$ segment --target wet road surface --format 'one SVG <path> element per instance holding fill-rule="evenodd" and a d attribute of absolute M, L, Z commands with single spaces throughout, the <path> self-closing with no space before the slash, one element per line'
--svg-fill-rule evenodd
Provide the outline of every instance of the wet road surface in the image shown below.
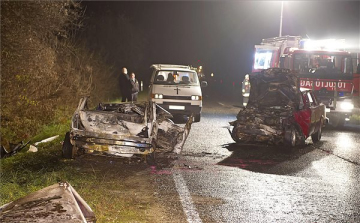
<path fill-rule="evenodd" d="M 240 108 L 240 102 L 227 101 L 205 98 L 202 116 L 200 123 L 194 123 L 181 155 L 168 166 L 155 168 L 153 172 L 156 176 L 158 196 L 165 207 L 175 214 L 182 212 L 185 217 L 181 222 L 360 222 L 360 139 L 358 126 L 345 126 L 342 130 L 324 129 L 321 141 L 314 145 L 310 138 L 306 142 L 306 146 L 291 151 L 286 148 L 281 148 L 261 146 L 239 146 L 234 144 L 226 127 L 229 121 L 233 121 Z"/>

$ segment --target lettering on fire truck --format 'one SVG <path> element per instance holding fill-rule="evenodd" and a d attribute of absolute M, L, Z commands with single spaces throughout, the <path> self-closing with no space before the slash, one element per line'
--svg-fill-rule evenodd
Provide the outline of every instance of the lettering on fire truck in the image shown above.
<path fill-rule="evenodd" d="M 324 88 L 325 88 L 328 90 L 334 90 L 336 83 L 335 81 L 322 81 L 316 80 L 315 82 L 314 89 L 317 90 Z M 337 81 L 337 90 L 340 91 L 350 92 L 352 89 L 352 84 L 347 82 L 341 81 Z M 309 88 L 311 89 L 313 84 L 313 80 L 300 80 L 300 87 L 305 88 Z"/>

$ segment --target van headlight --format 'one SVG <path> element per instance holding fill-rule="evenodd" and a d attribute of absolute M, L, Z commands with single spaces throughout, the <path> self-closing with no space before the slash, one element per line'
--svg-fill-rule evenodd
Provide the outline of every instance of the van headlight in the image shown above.
<path fill-rule="evenodd" d="M 354 108 L 354 104 L 350 102 L 346 101 L 341 101 L 343 102 L 338 102 L 339 106 L 340 109 L 343 110 L 352 110 Z"/>
<path fill-rule="evenodd" d="M 153 94 L 153 98 L 158 99 L 163 99 L 163 94 Z"/>
<path fill-rule="evenodd" d="M 195 95 L 191 96 L 191 100 L 201 100 L 201 96 L 193 96 Z"/>

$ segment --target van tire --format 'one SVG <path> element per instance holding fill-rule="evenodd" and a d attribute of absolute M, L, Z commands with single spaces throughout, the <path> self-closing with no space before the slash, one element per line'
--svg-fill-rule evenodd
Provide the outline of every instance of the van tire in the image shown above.
<path fill-rule="evenodd" d="M 194 118 L 194 122 L 200 122 L 201 116 L 201 114 L 196 114 Z"/>

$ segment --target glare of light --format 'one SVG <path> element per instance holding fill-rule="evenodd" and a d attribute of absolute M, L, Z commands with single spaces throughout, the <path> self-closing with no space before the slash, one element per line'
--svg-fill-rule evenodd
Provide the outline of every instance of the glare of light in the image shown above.
<path fill-rule="evenodd" d="M 191 100 L 199 100 L 200 98 L 200 96 L 191 96 Z"/>
<path fill-rule="evenodd" d="M 257 69 L 265 69 L 270 68 L 270 65 L 272 56 L 272 52 L 267 51 L 265 52 L 256 52 L 255 55 L 255 63 L 254 68 Z"/>
<path fill-rule="evenodd" d="M 339 105 L 340 109 L 350 111 L 354 108 L 354 104 L 350 102 L 345 101 L 343 102 L 337 102 L 341 105 L 340 106 Z"/>
<path fill-rule="evenodd" d="M 161 94 L 155 94 L 154 97 L 156 99 L 162 99 L 163 97 L 163 95 Z"/>
<path fill-rule="evenodd" d="M 215 74 L 211 73 L 211 77 L 215 76 L 213 75 Z"/>
<path fill-rule="evenodd" d="M 352 147 L 356 146 L 353 144 L 355 143 L 353 139 L 348 135 L 345 133 L 338 133 L 336 139 L 336 150 L 338 150 L 333 152 L 342 151 L 340 152 L 350 151 L 351 149 L 355 149 Z"/>
<path fill-rule="evenodd" d="M 344 50 L 346 46 L 345 44 L 345 40 L 343 39 L 332 39 L 314 40 L 308 39 L 303 41 L 303 48 L 306 50 L 320 50 L 318 49 L 327 50 Z"/>

